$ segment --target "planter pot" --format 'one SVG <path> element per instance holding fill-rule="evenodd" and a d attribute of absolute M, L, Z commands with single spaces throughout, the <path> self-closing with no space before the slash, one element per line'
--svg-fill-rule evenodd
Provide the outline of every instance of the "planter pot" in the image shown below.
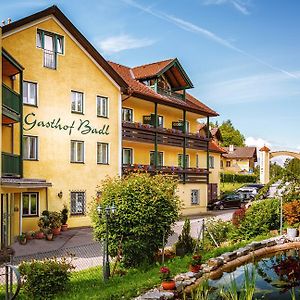
<path fill-rule="evenodd" d="M 297 236 L 297 229 L 295 228 L 287 228 L 287 237 L 292 238 L 298 237 Z"/>
<path fill-rule="evenodd" d="M 37 238 L 35 239 L 43 239 L 45 236 L 43 232 L 40 232 L 36 233 L 35 237 Z"/>
<path fill-rule="evenodd" d="M 23 238 L 25 239 L 19 239 L 19 243 L 22 245 L 26 245 L 27 243 L 27 238 Z"/>
<path fill-rule="evenodd" d="M 53 233 L 50 233 L 46 234 L 46 240 L 51 241 L 53 240 Z"/>
<path fill-rule="evenodd" d="M 194 273 L 198 273 L 201 269 L 201 265 L 190 265 L 189 268 L 190 271 Z"/>
<path fill-rule="evenodd" d="M 174 280 L 170 281 L 163 281 L 162 284 L 161 284 L 164 290 L 174 290 L 176 286 L 176 285 Z"/>
<path fill-rule="evenodd" d="M 61 231 L 67 231 L 68 227 L 68 224 L 65 224 L 61 225 Z"/>
<path fill-rule="evenodd" d="M 61 228 L 59 227 L 57 228 L 52 229 L 52 233 L 55 235 L 59 235 L 61 230 Z"/>

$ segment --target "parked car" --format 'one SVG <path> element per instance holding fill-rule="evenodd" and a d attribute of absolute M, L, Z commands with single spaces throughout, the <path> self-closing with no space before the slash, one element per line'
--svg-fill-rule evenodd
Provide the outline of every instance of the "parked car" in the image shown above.
<path fill-rule="evenodd" d="M 213 204 L 213 209 L 218 209 L 222 210 L 226 208 L 239 208 L 243 206 L 240 195 L 233 193 L 234 194 L 230 194 L 226 195 L 220 200 L 214 203 Z"/>

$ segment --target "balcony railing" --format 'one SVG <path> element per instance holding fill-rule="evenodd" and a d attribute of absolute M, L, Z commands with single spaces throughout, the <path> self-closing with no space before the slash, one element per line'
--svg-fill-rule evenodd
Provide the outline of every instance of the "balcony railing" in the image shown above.
<path fill-rule="evenodd" d="M 158 87 L 157 88 L 157 93 L 158 93 L 163 96 L 169 97 L 183 101 L 185 100 L 184 95 L 182 94 L 177 93 L 173 91 L 165 89 Z"/>
<path fill-rule="evenodd" d="M 44 54 L 44 67 L 52 69 L 56 69 L 56 53 L 52 51 L 44 49 L 43 52 L 44 52 L 43 56 Z"/>
<path fill-rule="evenodd" d="M 13 154 L 7 153 L 2 152 L 2 176 L 5 177 L 20 177 L 21 174 L 19 173 L 21 172 L 20 167 L 20 163 L 21 159 L 20 155 Z"/>
<path fill-rule="evenodd" d="M 180 167 L 168 166 L 158 166 L 156 167 L 151 165 L 139 164 L 127 164 L 123 166 L 123 174 L 125 175 L 133 172 L 137 172 L 150 173 L 151 175 L 160 174 L 168 175 L 176 178 L 182 182 L 192 182 L 207 183 L 209 172 L 207 169 L 197 168 L 186 168 L 184 169 Z"/>
<path fill-rule="evenodd" d="M 19 94 L 12 90 L 4 84 L 2 84 L 2 104 L 10 110 L 19 115 L 20 115 L 22 107 L 21 98 Z"/>
<path fill-rule="evenodd" d="M 124 140 L 128 140 L 146 143 L 155 143 L 155 135 L 157 132 L 157 140 L 158 144 L 171 145 L 169 146 L 183 147 L 185 138 L 186 138 L 186 147 L 194 149 L 206 150 L 207 148 L 209 139 L 203 137 L 199 134 L 189 133 L 184 133 L 178 129 L 168 129 L 161 127 L 155 128 L 149 124 L 133 123 L 127 122 L 123 122 L 122 131 L 122 135 Z"/>

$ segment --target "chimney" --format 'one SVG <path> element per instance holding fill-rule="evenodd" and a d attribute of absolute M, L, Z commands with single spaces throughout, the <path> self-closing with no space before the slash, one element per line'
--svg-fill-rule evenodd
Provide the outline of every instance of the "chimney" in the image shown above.
<path fill-rule="evenodd" d="M 8 18 L 7 20 L 7 24 L 10 24 L 11 22 L 11 18 Z"/>
<path fill-rule="evenodd" d="M 229 145 L 229 152 L 234 152 L 234 145 Z"/>
<path fill-rule="evenodd" d="M 5 20 L 2 20 L 2 26 L 5 26 L 6 24 Z"/>

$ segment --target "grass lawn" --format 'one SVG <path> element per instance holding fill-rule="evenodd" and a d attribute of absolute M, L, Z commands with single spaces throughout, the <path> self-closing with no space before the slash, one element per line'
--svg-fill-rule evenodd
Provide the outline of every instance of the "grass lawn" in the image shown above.
<path fill-rule="evenodd" d="M 226 194 L 230 193 L 246 184 L 247 183 L 220 183 L 220 190 L 222 194 Z"/>

